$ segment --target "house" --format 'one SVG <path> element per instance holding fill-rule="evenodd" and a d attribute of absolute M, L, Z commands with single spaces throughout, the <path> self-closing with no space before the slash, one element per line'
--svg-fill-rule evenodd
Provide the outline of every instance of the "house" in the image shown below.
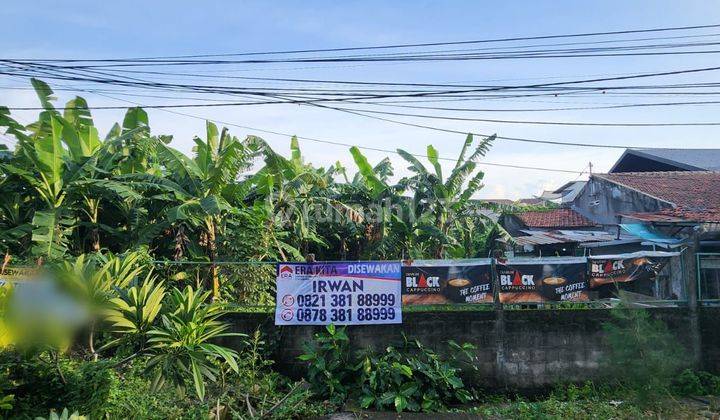
<path fill-rule="evenodd" d="M 583 189 L 587 181 L 571 181 L 556 189 L 555 190 L 545 191 L 538 197 L 544 200 L 561 205 L 571 203 Z"/>
<path fill-rule="evenodd" d="M 616 226 L 623 221 L 631 223 L 670 224 L 677 226 L 711 225 L 720 224 L 720 172 L 702 171 L 665 171 L 661 172 L 638 172 L 595 174 L 591 176 L 586 186 L 571 204 L 571 208 L 594 222 L 606 226 Z"/>
<path fill-rule="evenodd" d="M 720 299 L 720 266 L 713 266 L 705 259 L 710 252 L 720 252 L 720 172 L 684 169 L 679 171 L 631 172 L 619 172 L 591 175 L 586 186 L 569 207 L 587 218 L 609 229 L 616 227 L 641 238 L 640 242 L 625 244 L 629 251 L 646 249 L 650 245 L 653 250 L 659 248 L 677 252 L 680 256 L 671 259 L 664 284 L 674 295 L 683 296 L 685 290 L 695 293 L 701 299 Z M 699 289 L 694 291 L 696 283 Z M 697 284 L 694 278 L 697 274 Z"/>
<path fill-rule="evenodd" d="M 512 244 L 506 245 L 515 253 L 539 256 L 565 256 L 584 255 L 586 245 L 610 242 L 619 239 L 616 233 L 603 230 L 601 226 L 570 208 L 557 208 L 547 210 L 518 212 L 504 215 L 501 223 L 513 239 Z M 629 239 L 628 235 L 622 235 L 623 240 Z"/>
<path fill-rule="evenodd" d="M 668 149 L 648 148 L 646 149 L 627 149 L 610 170 L 609 173 L 641 172 L 678 171 L 720 171 L 720 149 Z"/>

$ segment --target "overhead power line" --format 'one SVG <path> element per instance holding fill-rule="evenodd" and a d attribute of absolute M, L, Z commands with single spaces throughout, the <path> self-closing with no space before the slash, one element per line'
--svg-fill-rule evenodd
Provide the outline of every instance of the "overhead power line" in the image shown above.
<path fill-rule="evenodd" d="M 534 121 L 512 120 L 488 119 L 459 117 L 441 116 L 421 114 L 404 113 L 361 109 L 338 108 L 337 109 L 356 111 L 366 113 L 432 119 L 480 122 L 510 124 L 547 125 L 570 126 L 616 127 L 664 127 L 707 126 L 720 126 L 720 122 L 693 122 L 671 123 L 602 123 L 580 122 L 558 121 Z"/>
<path fill-rule="evenodd" d="M 446 120 L 514 124 L 545 125 L 574 126 L 613 127 L 673 127 L 696 126 L 720 126 L 720 122 L 691 122 L 669 123 L 606 123 L 547 121 L 534 121 L 487 119 L 430 115 L 371 110 L 365 109 L 355 109 L 337 107 L 333 109 L 375 114 L 420 118 Z M 142 105 L 147 109 L 203 108 L 214 107 L 227 107 L 272 104 L 294 104 L 294 102 L 282 101 L 252 101 L 248 102 L 241 102 L 178 104 Z M 57 110 L 115 110 L 126 109 L 128 106 L 94 106 L 88 107 L 67 106 L 63 107 L 56 107 Z M 44 111 L 44 107 L 1 107 L 13 111 Z M 659 106 L 664 104 L 637 104 L 618 107 L 637 106 Z M 576 109 L 600 109 L 615 108 L 619 106 L 612 106 L 608 107 L 582 108 Z M 700 104 L 715 103 L 720 103 L 720 101 L 711 101 L 707 102 L 695 102 Z M 418 107 L 426 109 L 436 109 L 429 107 Z M 355 103 L 372 104 L 361 102 L 351 102 Z"/>
<path fill-rule="evenodd" d="M 372 100 L 392 98 L 419 98 L 455 95 L 490 93 L 506 91 L 517 91 L 525 89 L 545 90 L 549 88 L 562 89 L 570 88 L 586 90 L 605 90 L 620 89 L 627 90 L 628 86 L 582 86 L 591 83 L 628 80 L 643 78 L 717 71 L 720 67 L 701 68 L 610 77 L 583 79 L 579 80 L 521 85 L 491 85 L 468 89 L 453 89 L 407 92 L 370 93 L 354 92 L 347 93 L 339 92 L 329 92 L 330 95 L 342 95 L 346 97 L 338 98 L 328 97 L 305 100 L 307 102 L 336 102 L 350 99 L 355 100 Z M 256 88 L 247 88 L 228 86 L 161 83 L 132 78 L 128 80 L 107 78 L 105 73 L 94 71 L 104 77 L 96 75 L 90 76 L 71 73 L 61 67 L 46 65 L 32 65 L 26 72 L 0 72 L 2 74 L 43 77 L 47 78 L 70 81 L 86 81 L 103 84 L 137 87 L 147 87 L 163 89 L 182 90 L 186 89 L 194 92 L 211 93 L 222 93 L 226 94 L 239 93 L 265 97 L 272 93 L 270 89 L 261 90 Z M 284 95 L 289 92 L 279 91 Z M 28 64 L 18 64 L 23 67 Z M 300 101 L 290 101 L 296 103 Z"/>
<path fill-rule="evenodd" d="M 295 101 L 291 103 L 297 103 L 303 105 L 310 105 L 326 109 L 334 110 L 364 117 L 406 126 L 426 129 L 434 131 L 467 135 L 470 130 L 455 130 L 407 122 L 371 115 L 356 111 L 327 105 L 304 101 Z M 564 146 L 599 148 L 622 149 L 629 148 L 645 148 L 642 146 L 599 144 L 536 139 L 504 136 L 496 136 L 499 139 L 518 142 L 544 144 Z M 143 106 L 136 102 L 120 99 L 90 91 L 83 90 L 116 100 Z M 679 72 L 692 71 L 690 72 L 705 71 L 708 69 L 694 69 L 692 70 L 665 72 L 664 74 L 675 74 Z M 476 133 L 471 133 L 480 136 L 488 137 L 488 134 Z M 639 76 L 624 76 L 621 78 L 631 78 Z M 180 115 L 188 115 L 168 110 L 168 112 L 173 112 Z M 555 84 L 563 84 L 566 82 L 556 82 Z M 278 99 L 283 97 L 276 96 Z"/>
<path fill-rule="evenodd" d="M 292 134 L 242 125 L 230 122 L 212 119 L 162 108 L 163 111 L 195 119 L 214 122 L 218 124 L 286 137 L 290 137 L 295 136 Z M 541 171 L 547 172 L 566 173 L 574 174 L 581 176 L 585 170 L 579 172 L 571 170 L 518 165 L 493 162 L 478 162 L 478 164 L 488 166 Z M 295 135 L 298 139 L 319 143 L 347 147 L 357 147 L 364 150 L 396 154 L 398 154 L 397 150 L 386 149 L 367 146 L 360 146 L 351 143 L 335 141 Z M 86 92 L 111 99 L 132 104 L 144 108 L 144 104 L 139 103 L 102 94 L 86 90 Z M 427 155 L 412 153 L 410 154 L 414 156 L 423 158 L 427 158 Z M 440 160 L 450 161 L 455 162 L 457 159 L 439 157 Z"/>
<path fill-rule="evenodd" d="M 490 135 L 468 131 L 462 131 L 412 123 L 400 121 L 372 115 L 367 115 L 362 113 L 340 108 L 316 104 L 312 104 L 313 106 L 330 109 L 338 111 L 396 124 L 426 129 L 434 131 L 458 134 L 470 134 L 487 137 Z M 596 148 L 622 149 L 631 148 L 642 149 L 647 147 L 640 146 L 620 145 L 596 144 L 573 142 L 565 142 L 549 140 L 542 140 L 516 137 L 496 136 L 497 139 L 519 142 L 568 146 Z"/>
<path fill-rule="evenodd" d="M 505 42 L 565 38 L 574 38 L 600 36 L 679 31 L 700 29 L 719 28 L 720 24 L 651 28 L 596 32 L 561 34 L 515 37 L 491 38 L 487 39 L 440 42 L 412 43 L 334 48 L 314 49 L 302 49 L 233 53 L 184 55 L 126 58 L 121 60 L 136 61 L 143 60 L 176 59 L 234 56 L 244 56 L 267 55 L 312 53 L 391 49 L 457 45 L 462 45 Z M 46 62 L 96 62 L 109 61 L 118 59 L 45 59 Z"/>

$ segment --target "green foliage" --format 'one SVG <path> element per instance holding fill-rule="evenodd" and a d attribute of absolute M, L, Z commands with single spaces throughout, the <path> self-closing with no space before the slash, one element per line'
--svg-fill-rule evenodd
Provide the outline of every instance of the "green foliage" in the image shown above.
<path fill-rule="evenodd" d="M 72 379 L 68 379 L 66 375 L 66 380 L 72 381 L 73 386 L 68 386 L 66 395 L 67 401 L 66 406 L 87 414 L 93 417 L 100 417 L 104 407 L 109 398 L 112 389 L 118 386 L 118 378 L 112 367 L 112 361 L 106 360 L 95 362 L 84 362 L 75 367 L 71 371 L 69 375 Z"/>
<path fill-rule="evenodd" d="M 657 399 L 659 395 L 666 395 L 674 377 L 686 364 L 686 352 L 662 321 L 653 319 L 646 310 L 629 307 L 624 304 L 612 309 L 613 321 L 603 324 L 609 351 L 604 359 L 605 369 L 609 380 L 625 386 L 635 393 L 639 402 L 643 404 L 649 404 Z"/>
<path fill-rule="evenodd" d="M 33 417 L 45 415 L 52 409 L 58 410 L 65 407 L 85 413 L 99 416 L 110 394 L 112 388 L 117 385 L 117 377 L 109 362 L 88 362 L 64 359 L 53 361 L 48 353 L 28 355 L 6 350 L 0 353 L 0 367 L 6 375 L 4 389 L 16 397 L 10 414 Z"/>
<path fill-rule="evenodd" d="M 372 406 L 378 409 L 394 408 L 397 412 L 406 411 L 443 411 L 449 403 L 466 403 L 473 400 L 473 394 L 468 391 L 459 375 L 461 363 L 473 367 L 475 358 L 472 352 L 475 348 L 469 344 L 459 345 L 451 341 L 447 349 L 451 356 L 447 358 L 424 346 L 418 340 L 406 340 L 401 348 L 389 346 L 382 354 L 366 353 L 356 368 L 360 375 L 360 405 L 364 408 Z"/>
<path fill-rule="evenodd" d="M 211 292 L 199 292 L 188 286 L 182 291 L 175 289 L 170 293 L 170 312 L 161 316 L 161 324 L 149 331 L 147 343 L 153 355 L 148 364 L 148 368 L 155 368 L 156 374 L 152 388 L 161 388 L 167 380 L 180 389 L 184 388 L 186 378 L 190 377 L 198 398 L 203 400 L 205 396 L 205 380 L 214 382 L 218 379 L 220 364 L 225 364 L 234 371 L 238 372 L 238 356 L 235 351 L 212 343 L 212 341 L 225 336 L 236 335 L 227 332 L 230 325 L 217 320 L 226 313 L 218 304 L 207 303 Z"/>
<path fill-rule="evenodd" d="M 353 367 L 354 363 L 349 352 L 349 339 L 344 328 L 338 328 L 331 324 L 326 327 L 325 333 L 315 334 L 315 343 L 306 343 L 305 353 L 299 356 L 300 360 L 308 363 L 308 380 L 312 387 L 313 392 L 338 404 L 346 399 L 349 391 L 348 387 L 353 378 Z"/>
<path fill-rule="evenodd" d="M 475 396 L 468 390 L 459 375 L 461 366 L 474 367 L 473 346 L 469 344 L 459 345 L 453 342 L 448 343 L 447 356 L 443 356 L 415 340 L 405 339 L 401 347 L 388 346 L 383 353 L 375 353 L 369 350 L 359 355 L 353 355 L 348 351 L 349 339 L 344 329 L 329 325 L 324 333 L 315 334 L 315 346 L 308 345 L 304 354 L 298 358 L 308 363 L 308 379 L 314 392 L 336 404 L 341 404 L 349 397 L 363 408 L 373 407 L 380 410 L 390 408 L 398 411 L 443 411 L 449 403 L 469 403 Z"/>
<path fill-rule="evenodd" d="M 518 398 L 512 401 L 504 401 L 499 404 L 493 404 L 476 407 L 467 411 L 471 414 L 479 415 L 483 418 L 513 419 L 526 420 L 554 420 L 575 419 L 579 420 L 610 419 L 628 419 L 649 418 L 647 411 L 643 410 L 632 404 L 623 401 L 606 399 L 599 396 L 592 396 L 588 398 L 569 399 L 553 394 L 547 398 L 537 401 L 533 401 L 522 398 Z"/>
<path fill-rule="evenodd" d="M 52 410 L 49 415 L 46 419 L 42 417 L 37 417 L 36 420 L 87 420 L 87 417 L 79 414 L 77 411 L 70 413 L 67 408 L 64 408 L 59 416 L 56 411 Z"/>
<path fill-rule="evenodd" d="M 410 165 L 412 175 L 391 183 L 393 168 L 387 157 L 372 165 L 357 147 L 349 149 L 358 170 L 352 180 L 340 163 L 327 168 L 315 168 L 304 159 L 297 137 L 290 140 L 290 158 L 282 157 L 257 136 L 240 139 L 207 121 L 203 138 L 196 137 L 192 156 L 187 156 L 170 146 L 171 136 L 150 134 L 148 115 L 140 108 L 129 108 L 124 118 L 101 139 L 86 100 L 77 96 L 67 103 L 62 113 L 55 108 L 52 88 L 37 79 L 32 81 L 43 110 L 35 122 L 25 126 L 12 118 L 8 108 L 0 107 L 0 127 L 19 141 L 14 152 L 0 150 L 0 193 L 6 199 L 0 209 L 0 248 L 21 259 L 59 260 L 89 252 L 110 251 L 119 254 L 143 245 L 152 250 L 153 258 L 181 261 L 254 260 L 296 260 L 311 252 L 323 259 L 384 259 L 444 257 L 473 257 L 486 254 L 487 243 L 505 234 L 501 227 L 478 211 L 484 204 L 471 198 L 483 186 L 478 164 L 488 150 L 493 138 L 479 140 L 468 135 L 455 167 L 443 170 L 438 151 L 430 145 L 427 150 L 430 171 L 419 159 L 404 151 L 398 152 Z M 202 271 L 202 282 L 216 297 L 233 297 L 233 290 L 225 291 L 216 265 Z M 241 294 L 262 300 L 267 297 L 262 286 Z M 257 167 L 252 176 L 243 174 Z"/>
<path fill-rule="evenodd" d="M 121 379 L 116 386 L 112 388 L 107 402 L 104 407 L 104 415 L 111 419 L 120 418 L 154 419 L 158 420 L 165 419 L 195 419 L 207 416 L 211 408 L 209 403 L 205 403 L 189 398 L 172 388 L 167 387 L 156 390 L 151 390 L 151 384 L 146 375 L 147 366 L 145 358 L 140 358 L 118 370 L 118 375 Z"/>
<path fill-rule="evenodd" d="M 257 331 L 247 339 L 239 361 L 239 374 L 228 375 L 225 395 L 230 413 L 237 418 L 271 418 L 276 419 L 299 418 L 309 418 L 326 414 L 333 410 L 335 406 L 313 400 L 313 394 L 305 381 L 294 382 L 272 370 L 273 362 L 266 357 L 267 344 L 258 330 Z"/>
<path fill-rule="evenodd" d="M 673 392 L 681 396 L 687 396 L 720 395 L 720 377 L 707 372 L 696 372 L 687 368 L 677 376 L 673 381 L 672 388 Z"/>
<path fill-rule="evenodd" d="M 523 397 L 493 396 L 485 397 L 484 403 L 471 408 L 458 410 L 470 415 L 476 415 L 483 418 L 504 419 L 541 419 L 545 420 L 580 419 L 603 419 L 700 418 L 709 414 L 706 408 L 698 405 L 695 401 L 685 401 L 668 395 L 659 397 L 659 402 L 652 407 L 641 404 L 629 397 L 631 390 L 610 384 L 597 385 L 591 382 L 587 382 L 580 386 L 574 384 L 558 386 L 548 395 L 536 395 L 530 399 Z M 708 409 L 713 410 L 712 406 Z"/>
<path fill-rule="evenodd" d="M 120 333 L 140 338 L 148 332 L 162 308 L 162 302 L 166 295 L 165 288 L 162 283 L 156 283 L 154 278 L 148 277 L 141 285 L 137 285 L 125 290 L 120 291 L 121 297 L 110 299 L 110 308 L 105 311 L 105 321 L 112 323 L 113 328 Z"/>
<path fill-rule="evenodd" d="M 0 399 L 0 410 L 11 410 L 13 407 L 14 395 L 3 395 Z"/>
<path fill-rule="evenodd" d="M 483 185 L 478 163 L 488 150 L 492 139 L 477 141 L 468 135 L 455 167 L 444 175 L 437 149 L 428 146 L 429 169 L 407 152 L 399 151 L 411 166 L 412 175 L 393 183 L 393 167 L 387 157 L 372 165 L 356 147 L 349 150 L 359 171 L 351 180 L 340 163 L 327 168 L 313 167 L 303 156 L 298 138 L 291 139 L 289 158 L 284 158 L 255 135 L 240 139 L 207 121 L 203 138 L 197 137 L 191 157 L 170 146 L 172 136 L 151 134 L 147 112 L 137 107 L 128 109 L 121 124 L 116 124 L 101 138 L 86 100 L 77 96 L 56 110 L 52 89 L 42 81 L 31 80 L 42 109 L 35 122 L 25 125 L 13 119 L 7 107 L 0 107 L 0 128 L 18 141 L 13 152 L 0 147 L 0 251 L 18 261 L 49 265 L 64 293 L 91 315 L 54 345 L 41 347 L 35 355 L 2 358 L 10 386 L 2 394 L 15 395 L 12 412 L 31 417 L 66 408 L 97 417 L 106 414 L 115 417 L 138 412 L 137 417 L 182 417 L 189 413 L 198 418 L 221 406 L 242 416 L 258 414 L 281 418 L 322 413 L 347 398 L 350 383 L 364 376 L 353 367 L 360 363 L 348 354 L 345 330 L 333 329 L 308 356 L 313 360 L 311 388 L 273 374 L 259 352 L 258 338 L 248 346 L 249 365 L 235 352 L 217 344 L 217 340 L 231 334 L 220 318 L 226 303 L 270 305 L 274 298 L 274 270 L 270 265 L 220 266 L 217 261 L 257 261 L 298 260 L 310 252 L 325 260 L 478 256 L 502 229 L 478 212 L 480 204 L 470 199 Z M 413 403 L 423 404 L 415 387 L 430 381 L 441 390 L 458 384 L 448 361 L 425 349 L 415 348 L 419 356 L 398 361 L 421 371 L 372 388 L 380 396 L 393 391 L 392 406 L 408 410 Z M 175 265 L 158 273 L 149 265 L 151 260 L 202 261 L 202 266 Z M 121 385 L 128 365 L 142 364 L 143 370 L 130 374 L 138 392 Z M 377 371 L 398 354 L 377 355 Z M 450 398 L 441 391 L 428 407 L 444 405 Z M 328 407 L 310 403 L 311 395 L 331 399 Z M 18 341 L 3 329 L 0 344 Z M 456 387 L 453 402 L 466 399 L 461 387 Z M 159 408 L 161 400 L 186 411 Z M 135 374 L 154 374 L 149 385 Z M 171 399 L 168 383 L 182 396 Z M 205 400 L 227 398 L 226 404 Z M 246 378 L 254 378 L 259 387 L 253 387 Z M 244 392 L 230 391 L 232 383 Z M 134 409 L 131 396 L 140 400 Z M 85 391 L 75 384 L 87 382 Z M 186 408 L 194 401 L 197 411 Z M 195 392 L 184 395 L 187 386 Z"/>

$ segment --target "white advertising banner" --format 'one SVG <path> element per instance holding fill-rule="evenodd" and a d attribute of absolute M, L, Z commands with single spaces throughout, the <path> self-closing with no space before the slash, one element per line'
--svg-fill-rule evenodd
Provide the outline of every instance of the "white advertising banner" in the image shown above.
<path fill-rule="evenodd" d="M 340 263 L 278 263 L 277 268 L 277 287 L 275 321 L 275 325 L 321 325 L 334 324 L 339 325 L 394 324 L 402 323 L 401 280 L 401 262 L 342 262 Z"/>

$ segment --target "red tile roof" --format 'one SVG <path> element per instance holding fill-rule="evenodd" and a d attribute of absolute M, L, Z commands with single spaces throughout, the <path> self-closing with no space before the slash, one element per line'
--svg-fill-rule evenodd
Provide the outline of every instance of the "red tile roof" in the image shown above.
<path fill-rule="evenodd" d="M 537 228 L 564 228 L 587 227 L 597 226 L 592 221 L 586 218 L 572 209 L 563 208 L 544 211 L 531 211 L 514 214 L 528 227 Z"/>
<path fill-rule="evenodd" d="M 720 172 L 685 171 L 681 172 L 647 172 L 598 174 L 594 176 L 640 192 L 671 204 L 673 208 L 650 214 L 656 214 L 659 218 L 675 219 L 698 222 L 720 222 Z"/>

